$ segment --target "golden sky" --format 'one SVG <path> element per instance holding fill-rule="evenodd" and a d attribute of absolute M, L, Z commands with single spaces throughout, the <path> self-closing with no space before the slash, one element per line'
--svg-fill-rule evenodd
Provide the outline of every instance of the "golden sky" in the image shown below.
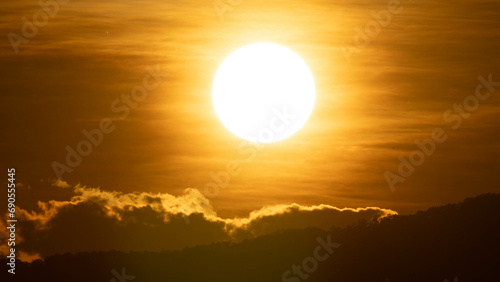
<path fill-rule="evenodd" d="M 96 129 L 103 118 L 110 118 L 116 128 L 76 167 L 61 178 L 72 187 L 78 185 L 125 193 L 159 193 L 182 197 L 190 187 L 206 198 L 204 187 L 213 180 L 210 174 L 226 170 L 227 162 L 240 161 L 241 173 L 231 176 L 229 184 L 214 197 L 208 197 L 215 213 L 221 218 L 246 217 L 265 206 L 298 204 L 305 207 L 323 204 L 340 208 L 380 207 L 404 214 L 488 192 L 500 192 L 500 181 L 497 175 L 500 164 L 500 85 L 455 130 L 443 117 L 444 113 L 475 93 L 480 77 L 500 82 L 500 2 L 491 0 L 469 1 L 440 1 L 418 0 L 394 2 L 377 0 L 332 1 L 306 0 L 274 1 L 244 0 L 220 19 L 212 1 L 92 1 L 72 0 L 58 5 L 58 11 L 33 37 L 19 45 L 17 55 L 9 40 L 9 33 L 23 34 L 23 16 L 30 21 L 40 8 L 36 0 L 1 2 L 0 72 L 2 137 L 0 141 L 3 167 L 15 167 L 23 196 L 18 203 L 26 210 L 35 209 L 37 201 L 68 201 L 75 193 L 72 188 L 51 187 L 57 176 L 52 167 L 53 161 L 65 163 L 67 145 L 73 148 L 85 137 L 81 131 Z M 211 86 L 217 68 L 230 53 L 242 46 L 256 42 L 274 42 L 289 48 L 301 56 L 314 75 L 317 92 L 315 108 L 306 125 L 296 134 L 281 142 L 254 147 L 230 133 L 217 118 L 211 102 Z M 430 138 L 434 128 L 442 128 L 448 137 L 411 175 L 392 192 L 384 176 L 385 171 L 398 172 L 399 156 L 407 158 L 417 147 L 414 141 Z M 143 82 L 147 65 L 168 74 L 123 120 L 110 106 Z M 391 18 L 372 36 L 360 35 L 374 20 L 374 14 L 390 10 Z"/>

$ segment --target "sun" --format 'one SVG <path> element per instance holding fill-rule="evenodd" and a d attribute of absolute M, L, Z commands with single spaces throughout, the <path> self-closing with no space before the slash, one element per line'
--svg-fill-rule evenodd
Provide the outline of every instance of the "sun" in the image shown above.
<path fill-rule="evenodd" d="M 246 140 L 259 143 L 270 143 L 282 140 L 296 133 L 306 122 L 314 108 L 315 96 L 315 85 L 313 75 L 304 61 L 295 53 L 289 49 L 280 45 L 272 43 L 256 43 L 242 47 L 231 54 L 223 61 L 215 76 L 212 89 L 213 104 L 217 115 L 226 128 L 237 136 Z"/>

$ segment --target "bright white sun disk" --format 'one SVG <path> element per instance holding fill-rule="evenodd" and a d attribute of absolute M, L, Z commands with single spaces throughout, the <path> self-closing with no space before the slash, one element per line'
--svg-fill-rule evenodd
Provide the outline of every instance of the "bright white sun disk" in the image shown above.
<path fill-rule="evenodd" d="M 213 85 L 212 93 L 215 110 L 222 123 L 233 133 L 241 138 L 254 142 L 269 143 L 283 140 L 298 131 L 306 122 L 314 107 L 315 95 L 315 86 L 313 77 L 306 63 L 294 52 L 280 45 L 269 43 L 257 43 L 240 48 L 226 58 L 217 71 Z"/>

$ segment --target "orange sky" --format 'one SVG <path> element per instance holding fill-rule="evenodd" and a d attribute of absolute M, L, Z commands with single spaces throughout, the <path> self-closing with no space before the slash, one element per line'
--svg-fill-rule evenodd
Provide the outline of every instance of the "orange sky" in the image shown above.
<path fill-rule="evenodd" d="M 51 165 L 54 161 L 65 163 L 66 145 L 75 148 L 85 137 L 81 131 L 97 128 L 101 119 L 110 118 L 116 127 L 71 173 L 64 174 L 63 179 L 72 186 L 79 184 L 107 191 L 183 194 L 186 188 L 198 189 L 202 194 L 206 184 L 213 181 L 209 173 L 223 171 L 230 160 L 254 159 L 241 162 L 242 173 L 231 177 L 229 185 L 209 200 L 220 217 L 248 216 L 249 212 L 270 205 L 298 203 L 305 206 L 326 204 L 342 208 L 375 206 L 394 210 L 403 214 L 487 192 L 500 192 L 499 167 L 500 90 L 493 93 L 454 131 L 443 118 L 443 113 L 475 92 L 479 75 L 500 82 L 500 3 L 496 1 L 402 1 L 388 23 L 363 46 L 356 44 L 357 28 L 363 30 L 374 18 L 370 12 L 387 10 L 389 1 L 244 1 L 220 20 L 211 1 L 73 1 L 59 5 L 58 13 L 15 53 L 7 35 L 11 32 L 22 35 L 23 17 L 30 19 L 40 9 L 35 0 L 0 4 L 2 12 L 0 51 L 2 138 L 2 167 L 16 167 L 18 181 L 25 184 L 19 204 L 28 209 L 34 208 L 37 201 L 68 200 L 72 192 L 53 189 L 47 184 L 57 178 Z M 315 77 L 317 91 L 316 106 L 307 124 L 296 134 L 287 140 L 253 149 L 226 130 L 215 114 L 211 100 L 211 85 L 217 68 L 231 52 L 244 45 L 262 41 L 278 43 L 293 50 L 305 60 Z M 429 138 L 434 128 L 443 128 L 448 137 L 421 166 L 392 192 L 384 176 L 385 171 L 397 172 L 400 154 L 406 158 L 416 149 L 415 140 Z M 142 83 L 148 66 L 157 66 L 169 75 L 123 120 L 111 108 L 112 102 Z M 346 57 L 346 49 L 355 46 L 357 51 Z"/>

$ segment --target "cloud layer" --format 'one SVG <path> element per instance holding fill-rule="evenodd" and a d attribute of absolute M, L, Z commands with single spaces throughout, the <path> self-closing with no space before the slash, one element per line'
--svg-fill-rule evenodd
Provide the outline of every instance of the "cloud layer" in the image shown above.
<path fill-rule="evenodd" d="M 91 188 L 78 185 L 74 187 L 75 196 L 66 201 L 58 201 L 38 202 L 38 209 L 32 210 L 18 209 L 17 214 L 19 220 L 18 237 L 18 250 L 22 251 L 22 259 L 28 260 L 57 253 L 107 250 L 136 251 L 152 251 L 169 250 L 222 241 L 236 241 L 271 233 L 277 230 L 316 227 L 327 229 L 333 226 L 345 226 L 363 219 L 374 220 L 396 213 L 393 211 L 374 207 L 354 209 L 347 208 L 341 209 L 329 205 L 303 206 L 296 204 L 268 206 L 252 212 L 245 218 L 222 218 L 217 215 L 209 200 L 196 189 L 187 188 L 182 195 L 176 196 L 165 193 L 127 193 L 103 191 L 99 188 Z M 2 254 L 8 250 L 2 249 Z"/>

